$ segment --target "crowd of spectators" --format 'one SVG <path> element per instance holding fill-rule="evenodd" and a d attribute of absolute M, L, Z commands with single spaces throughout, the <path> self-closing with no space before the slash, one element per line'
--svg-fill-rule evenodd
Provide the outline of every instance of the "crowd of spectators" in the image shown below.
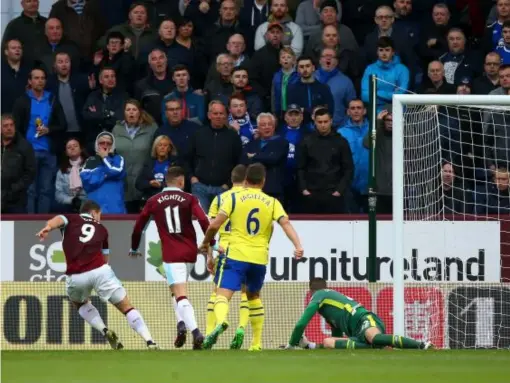
<path fill-rule="evenodd" d="M 229 188 L 230 172 L 236 164 L 263 163 L 268 171 L 264 191 L 282 201 L 291 213 L 366 213 L 368 206 L 370 128 L 367 115 L 371 74 L 378 77 L 375 162 L 379 214 L 392 212 L 392 96 L 397 93 L 510 95 L 510 0 L 152 0 L 56 0 L 47 18 L 39 14 L 39 0 L 21 0 L 23 12 L 9 23 L 3 33 L 1 71 L 2 213 L 75 212 L 86 197 L 98 202 L 105 213 L 138 213 L 147 199 L 162 189 L 167 167 L 177 164 L 187 169 L 187 190 L 197 196 L 206 211 L 215 196 Z M 485 110 L 441 107 L 439 120 L 444 162 L 437 170 L 439 210 L 447 213 L 510 214 L 509 164 L 510 160 L 510 113 L 503 111 L 495 116 Z"/>

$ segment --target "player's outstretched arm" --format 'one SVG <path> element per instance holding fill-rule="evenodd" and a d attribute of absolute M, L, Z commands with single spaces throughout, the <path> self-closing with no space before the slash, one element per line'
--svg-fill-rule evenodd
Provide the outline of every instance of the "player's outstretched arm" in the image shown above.
<path fill-rule="evenodd" d="M 42 241 L 44 240 L 51 231 L 59 228 L 65 225 L 66 223 L 65 219 L 63 216 L 59 215 L 60 216 L 56 216 L 49 220 L 44 228 L 35 235 Z"/>
<path fill-rule="evenodd" d="M 301 317 L 296 324 L 289 341 L 289 346 L 293 347 L 298 346 L 300 341 L 307 326 L 319 308 L 318 302 L 311 301 L 307 307 Z"/>
<path fill-rule="evenodd" d="M 138 217 L 132 232 L 131 241 L 131 245 L 130 256 L 134 256 L 139 255 L 138 250 L 140 243 L 142 235 L 151 217 L 149 202 L 148 204 L 147 202 L 142 211 Z"/>
<path fill-rule="evenodd" d="M 285 216 L 279 219 L 278 222 L 287 236 L 294 246 L 295 250 L 294 253 L 295 257 L 299 259 L 299 258 L 303 257 L 304 253 L 299 237 L 297 233 L 287 217 Z"/>

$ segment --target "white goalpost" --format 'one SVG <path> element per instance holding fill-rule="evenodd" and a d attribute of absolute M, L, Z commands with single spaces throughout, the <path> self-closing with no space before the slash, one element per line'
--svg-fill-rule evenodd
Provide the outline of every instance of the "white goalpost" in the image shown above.
<path fill-rule="evenodd" d="M 435 338 L 441 348 L 510 348 L 510 246 L 510 190 L 508 186 L 510 161 L 510 96 L 468 95 L 422 95 L 406 94 L 393 96 L 392 160 L 393 210 L 393 330 L 395 334 L 411 336 L 413 324 L 407 314 L 414 309 L 406 302 L 408 296 L 419 291 L 423 298 L 427 334 L 423 337 Z M 432 242 L 430 254 L 416 254 L 413 245 L 421 241 Z"/>

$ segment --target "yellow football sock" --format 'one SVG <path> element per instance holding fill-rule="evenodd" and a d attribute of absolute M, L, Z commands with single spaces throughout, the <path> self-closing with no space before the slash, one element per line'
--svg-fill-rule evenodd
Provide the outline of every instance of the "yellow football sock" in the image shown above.
<path fill-rule="evenodd" d="M 213 292 L 210 297 L 207 305 L 206 326 L 206 335 L 210 334 L 214 329 L 216 325 L 216 317 L 214 311 L 214 306 L 216 298 L 216 292 Z"/>
<path fill-rule="evenodd" d="M 214 312 L 216 319 L 216 325 L 219 325 L 226 321 L 227 316 L 229 311 L 229 303 L 228 299 L 224 296 L 220 295 L 217 295 L 216 298 L 214 305 Z"/>
<path fill-rule="evenodd" d="M 262 332 L 264 321 L 264 308 L 259 297 L 258 299 L 248 301 L 250 310 L 250 314 L 249 315 L 252 328 L 252 347 L 255 346 L 261 347 L 262 337 Z"/>
<path fill-rule="evenodd" d="M 242 294 L 241 292 L 241 298 L 239 316 L 239 327 L 246 328 L 247 325 L 249 320 L 250 310 L 248 303 L 247 294 L 243 292 Z"/>

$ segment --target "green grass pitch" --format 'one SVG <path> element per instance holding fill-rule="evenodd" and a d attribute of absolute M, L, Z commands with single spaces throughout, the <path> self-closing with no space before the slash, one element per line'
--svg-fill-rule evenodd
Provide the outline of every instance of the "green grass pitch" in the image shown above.
<path fill-rule="evenodd" d="M 337 351 L 330 350 L 304 351 L 266 351 L 255 353 L 244 351 L 184 351 L 136 352 L 88 351 L 2 352 L 1 381 L 5 383 L 150 383 L 154 382 L 195 383 L 330 383 L 344 382 L 361 383 L 419 383 L 424 382 L 431 383 L 510 383 L 510 351 L 467 350 L 445 351 L 411 351 L 389 350 Z"/>

